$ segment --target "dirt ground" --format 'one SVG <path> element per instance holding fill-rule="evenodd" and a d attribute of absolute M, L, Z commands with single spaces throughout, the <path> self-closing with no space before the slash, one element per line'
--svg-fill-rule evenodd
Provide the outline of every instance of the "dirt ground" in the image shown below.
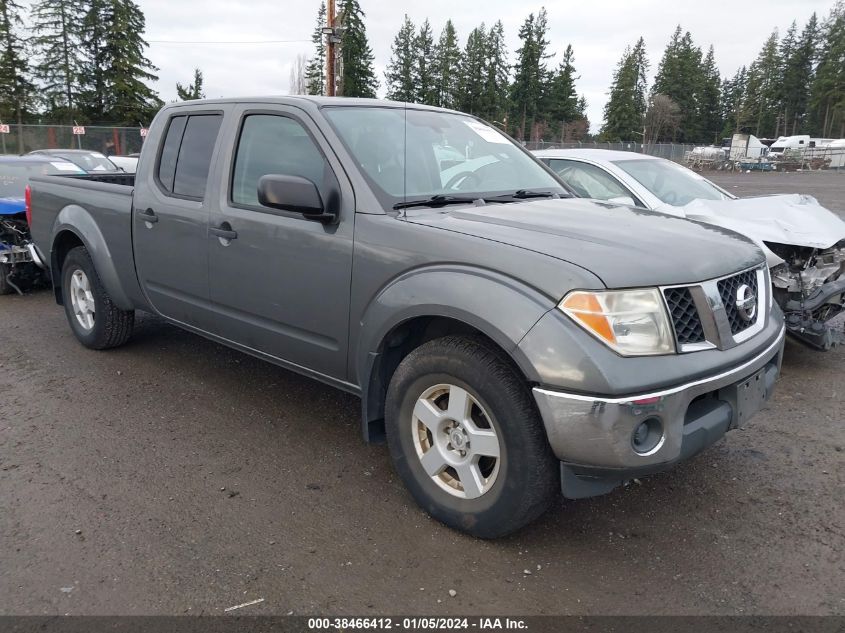
<path fill-rule="evenodd" d="M 359 435 L 357 399 L 185 332 L 151 317 L 141 317 L 131 344 L 109 352 L 91 352 L 77 344 L 49 292 L 43 292 L 0 300 L 0 614 L 222 614 L 224 608 L 261 598 L 265 601 L 239 611 L 245 615 L 280 614 L 845 614 L 845 433 L 843 349 L 822 355 L 789 343 L 780 384 L 769 408 L 706 452 L 679 467 L 593 500 L 560 502 L 547 516 L 517 535 L 491 543 L 449 531 L 420 512 L 393 473 L 384 447 L 363 445 Z M 815 174 L 720 175 L 714 179 L 736 192 L 804 191 L 845 213 L 845 173 L 824 181 Z"/>

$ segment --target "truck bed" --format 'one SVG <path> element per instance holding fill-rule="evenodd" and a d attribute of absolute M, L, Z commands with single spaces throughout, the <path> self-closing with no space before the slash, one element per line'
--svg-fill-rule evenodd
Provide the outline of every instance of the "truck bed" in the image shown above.
<path fill-rule="evenodd" d="M 63 226 L 88 227 L 89 233 L 86 238 L 99 233 L 101 238 L 87 245 L 102 277 L 111 277 L 131 293 L 138 287 L 135 275 L 132 242 L 132 204 L 135 174 L 109 173 L 77 176 L 39 176 L 30 179 L 32 216 L 31 228 L 32 238 L 44 262 L 51 262 L 54 237 L 62 237 Z"/>

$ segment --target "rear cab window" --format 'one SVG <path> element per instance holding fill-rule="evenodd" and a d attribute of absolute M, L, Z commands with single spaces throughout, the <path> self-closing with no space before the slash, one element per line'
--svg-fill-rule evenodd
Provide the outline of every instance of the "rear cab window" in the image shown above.
<path fill-rule="evenodd" d="M 170 119 L 160 154 L 156 174 L 159 186 L 167 195 L 200 201 L 204 198 L 213 152 L 222 122 L 223 114 L 206 114 L 177 115 Z"/>

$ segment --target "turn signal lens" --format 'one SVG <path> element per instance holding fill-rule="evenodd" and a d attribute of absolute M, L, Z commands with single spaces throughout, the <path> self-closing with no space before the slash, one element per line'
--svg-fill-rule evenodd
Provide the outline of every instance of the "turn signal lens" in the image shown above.
<path fill-rule="evenodd" d="M 31 187 L 28 183 L 25 188 L 25 214 L 27 225 L 31 227 L 32 223 L 32 215 L 31 192 Z"/>
<path fill-rule="evenodd" d="M 631 356 L 668 354 L 675 351 L 671 325 L 658 289 L 638 289 L 618 291 L 574 291 L 567 295 L 559 305 L 561 310 L 594 336 L 622 355 Z"/>
<path fill-rule="evenodd" d="M 579 321 L 589 330 L 612 345 L 616 340 L 612 327 L 598 298 L 593 294 L 578 292 L 567 296 L 561 305 L 565 312 Z"/>

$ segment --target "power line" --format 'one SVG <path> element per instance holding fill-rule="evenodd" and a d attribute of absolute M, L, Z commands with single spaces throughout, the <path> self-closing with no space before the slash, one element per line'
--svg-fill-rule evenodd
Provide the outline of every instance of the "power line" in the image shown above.
<path fill-rule="evenodd" d="M 217 41 L 195 40 L 190 41 L 186 40 L 146 40 L 150 44 L 156 44 L 195 45 L 199 44 L 216 45 L 236 45 L 265 44 L 303 43 L 312 41 L 309 39 L 300 39 L 296 40 L 261 40 L 239 41 Z"/>

